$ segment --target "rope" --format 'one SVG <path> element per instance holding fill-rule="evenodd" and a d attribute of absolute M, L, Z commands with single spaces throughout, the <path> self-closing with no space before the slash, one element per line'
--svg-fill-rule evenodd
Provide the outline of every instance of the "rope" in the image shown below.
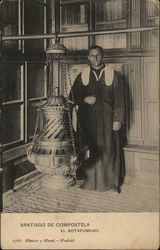
<path fill-rule="evenodd" d="M 72 88 L 72 83 L 70 73 L 70 69 L 68 59 L 66 55 L 64 58 L 64 60 L 66 64 L 68 74 L 69 84 L 71 88 L 70 93 L 71 93 L 71 97 L 73 101 L 73 103 L 75 103 L 74 96 Z M 80 134 L 83 134 L 82 133 L 82 131 L 79 119 L 78 112 L 78 110 L 75 105 L 75 110 L 77 118 L 77 126 L 78 124 Z M 81 147 L 82 143 L 81 139 L 81 135 L 80 135 L 79 140 L 79 147 Z"/>
<path fill-rule="evenodd" d="M 37 115 L 35 123 L 35 128 L 33 137 L 32 144 L 34 144 L 37 138 L 37 136 L 36 136 L 39 124 L 39 120 L 41 109 L 43 103 L 44 91 L 45 86 L 44 85 L 45 81 L 47 78 L 47 66 L 48 62 L 46 60 L 45 62 L 46 68 L 44 65 L 44 69 L 43 76 L 41 82 L 41 88 L 42 86 L 41 93 L 40 105 L 39 105 L 40 107 L 38 109 Z"/>
<path fill-rule="evenodd" d="M 74 136 L 72 125 L 72 120 L 70 110 L 70 105 L 68 95 L 68 89 L 66 77 L 66 64 L 62 59 L 62 68 L 64 79 L 64 87 L 66 88 L 64 88 L 66 99 L 67 112 L 69 120 L 69 126 L 71 139 L 73 148 L 73 154 L 76 155 L 76 150 Z"/>

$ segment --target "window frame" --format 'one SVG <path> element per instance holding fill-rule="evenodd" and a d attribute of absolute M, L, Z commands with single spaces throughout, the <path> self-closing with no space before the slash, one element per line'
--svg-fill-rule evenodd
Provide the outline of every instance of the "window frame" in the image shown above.
<path fill-rule="evenodd" d="M 11 62 L 7 62 L 6 65 L 8 64 L 11 65 L 11 64 L 15 65 L 15 64 L 20 66 L 20 73 L 21 73 L 20 77 L 21 85 L 20 83 L 21 89 L 21 98 L 20 100 L 16 100 L 4 102 L 2 100 L 2 112 L 5 107 L 13 106 L 11 107 L 14 107 L 19 106 L 21 111 L 20 110 L 21 114 L 20 127 L 21 132 L 20 137 L 21 139 L 5 143 L 3 143 L 3 135 L 2 138 L 2 143 L 4 147 L 10 147 L 12 145 L 17 145 L 23 143 L 24 143 L 25 139 L 24 127 L 24 123 L 25 111 L 24 113 L 25 105 L 25 99 L 24 76 L 24 63 L 15 61 L 13 63 L 13 61 Z M 3 111 L 2 114 L 3 116 Z M 3 87 L 3 84 L 2 85 Z"/>
<path fill-rule="evenodd" d="M 28 112 L 29 114 L 29 105 L 32 103 L 38 103 L 37 107 L 38 106 L 40 106 L 41 99 L 42 101 L 46 101 L 47 99 L 47 95 L 48 95 L 47 91 L 48 83 L 48 78 L 46 74 L 45 76 L 45 69 L 47 72 L 47 67 L 43 61 L 29 61 L 27 62 L 26 63 L 26 76 L 27 80 L 26 82 L 27 96 L 26 100 L 27 104 L 26 117 L 27 122 L 26 123 L 26 142 L 30 142 L 33 138 L 33 134 L 32 136 L 29 136 L 28 126 L 29 117 Z M 33 64 L 38 65 L 38 64 L 42 66 L 43 64 L 43 75 L 41 81 L 41 95 L 40 97 L 36 97 L 30 98 L 28 96 L 28 69 L 29 64 Z M 43 87 L 44 89 L 44 94 L 42 90 L 42 89 Z M 44 83 L 44 86 L 42 87 L 42 83 Z M 42 93 L 43 94 L 43 98 L 42 95 Z M 44 81 L 45 78 L 45 83 Z"/>
<path fill-rule="evenodd" d="M 3 137 L 2 139 L 2 143 L 4 148 L 7 149 L 14 147 L 16 147 L 25 143 L 28 143 L 32 140 L 33 136 L 27 136 L 29 135 L 28 126 L 28 121 L 29 103 L 37 102 L 39 107 L 41 98 L 44 102 L 47 98 L 47 91 L 48 79 L 46 78 L 45 82 L 43 81 L 44 77 L 42 75 L 42 79 L 41 84 L 44 83 L 44 96 L 42 97 L 28 98 L 28 81 L 27 77 L 28 71 L 28 65 L 29 63 L 43 66 L 44 71 L 47 66 L 45 65 L 44 61 L 28 61 L 30 62 L 25 61 L 24 63 L 16 62 L 11 61 L 13 62 L 8 62 L 5 64 L 11 64 L 16 65 L 14 64 L 20 65 L 21 73 L 20 79 L 21 81 L 21 98 L 20 100 L 16 100 L 4 102 L 2 102 L 2 111 L 6 107 L 12 106 L 13 107 L 19 106 L 21 110 L 21 116 L 20 125 L 21 133 L 20 137 L 21 139 L 8 142 L 7 143 L 3 143 Z"/>
<path fill-rule="evenodd" d="M 21 21 L 20 19 L 21 27 L 22 27 L 21 30 L 20 35 L 25 35 L 25 22 L 24 15 L 25 17 L 25 12 L 24 7 L 25 9 L 25 3 L 23 3 L 27 0 L 18 0 L 16 1 L 20 1 L 21 11 L 20 9 L 21 15 Z M 33 1 L 34 4 L 37 5 L 42 5 L 44 7 L 43 14 L 43 34 L 46 34 L 47 32 L 47 12 L 46 8 L 47 8 L 46 0 L 43 0 L 43 3 L 38 3 Z M 21 50 L 24 55 L 25 52 L 25 40 L 22 40 L 21 43 Z M 43 46 L 42 50 L 36 52 L 39 53 L 40 53 L 46 50 L 46 39 L 43 39 Z M 31 34 L 29 35 L 32 35 L 32 31 Z M 32 40 L 35 41 L 35 39 Z M 30 53 L 30 50 L 29 51 Z"/>
<path fill-rule="evenodd" d="M 18 59 L 16 60 L 11 57 L 10 59 L 10 51 L 8 52 L 9 56 L 6 61 L 5 64 L 11 65 L 20 65 L 20 83 L 21 81 L 20 88 L 21 86 L 20 100 L 3 101 L 2 104 L 2 110 L 5 110 L 5 107 L 14 107 L 18 106 L 20 109 L 20 122 L 19 120 L 20 127 L 20 131 L 21 131 L 19 135 L 20 139 L 18 140 L 10 141 L 5 143 L 3 142 L 4 140 L 2 136 L 2 144 L 4 148 L 4 150 L 11 150 L 27 143 L 30 143 L 32 137 L 28 137 L 28 106 L 29 102 L 40 102 L 41 98 L 42 97 L 28 99 L 28 91 L 26 91 L 28 88 L 27 76 L 28 68 L 27 68 L 29 63 L 34 63 L 44 65 L 46 68 L 44 60 L 43 61 L 41 57 L 37 60 L 33 60 L 32 57 L 30 62 L 26 57 L 23 56 L 27 53 L 24 49 L 24 41 L 23 39 L 21 40 L 14 40 L 18 42 L 17 50 L 14 52 L 19 54 L 21 56 L 16 58 Z M 17 35 L 24 35 L 24 1 L 26 0 L 14 0 L 17 4 L 17 12 L 15 13 L 18 13 L 17 18 L 18 18 L 17 22 L 18 24 Z M 44 7 L 43 10 L 44 33 L 45 35 L 47 31 L 47 15 L 46 17 L 47 11 L 46 4 L 46 0 L 43 0 L 42 6 Z M 45 97 L 41 99 L 46 101 L 47 93 L 47 81 L 44 83 L 45 87 Z M 46 39 L 43 39 L 43 45 L 44 51 L 46 48 Z M 5 51 L 5 47 L 1 47 L 2 51 Z M 38 54 L 41 54 L 42 51 L 38 51 Z M 3 7 L 2 5 L 1 12 L 3 12 Z M 16 50 L 13 47 L 12 50 Z M 2 32 L 2 36 L 3 38 L 3 34 Z M 4 52 L 4 56 L 6 55 Z"/>

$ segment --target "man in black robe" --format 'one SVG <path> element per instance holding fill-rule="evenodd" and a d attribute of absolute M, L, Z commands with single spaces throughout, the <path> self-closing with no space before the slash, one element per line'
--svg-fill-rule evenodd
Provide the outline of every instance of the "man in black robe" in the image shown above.
<path fill-rule="evenodd" d="M 88 147 L 89 147 L 90 155 L 89 159 L 83 164 L 84 178 L 83 188 L 92 190 L 103 191 L 114 188 L 120 192 L 120 186 L 122 185 L 124 176 L 124 169 L 122 161 L 122 150 L 120 146 L 120 130 L 124 121 L 125 106 L 124 89 L 124 85 L 123 78 L 120 73 L 117 72 L 107 65 L 103 64 L 103 49 L 97 45 L 89 49 L 88 58 L 90 65 L 79 74 L 76 79 L 71 90 L 72 101 L 74 101 L 74 104 L 79 106 L 78 111 L 78 117 L 82 134 Z"/>

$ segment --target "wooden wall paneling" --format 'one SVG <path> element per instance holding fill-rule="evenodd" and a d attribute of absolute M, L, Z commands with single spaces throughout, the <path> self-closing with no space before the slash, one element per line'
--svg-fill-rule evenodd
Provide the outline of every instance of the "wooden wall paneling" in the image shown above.
<path fill-rule="evenodd" d="M 126 183 L 126 178 L 130 177 L 132 177 L 130 178 L 135 177 L 135 152 L 132 151 L 128 151 L 127 147 L 126 149 L 124 149 L 125 166 L 125 181 Z"/>
<path fill-rule="evenodd" d="M 142 185 L 143 184 L 144 184 L 153 188 L 159 188 L 159 161 L 158 152 L 152 153 L 153 154 L 146 153 L 142 153 L 136 152 L 135 155 L 135 175 L 136 179 L 140 180 Z"/>
<path fill-rule="evenodd" d="M 125 76 L 128 84 L 127 95 L 127 112 L 126 116 L 127 130 L 127 138 L 128 144 L 140 145 L 143 144 L 142 122 L 142 92 L 141 75 L 140 58 L 131 58 L 125 62 Z"/>
<path fill-rule="evenodd" d="M 156 1 L 148 0 L 141 0 L 141 26 L 147 27 L 152 26 L 159 26 L 159 1 L 155 0 Z M 157 30 L 142 32 L 141 39 L 142 43 L 142 47 L 144 51 L 149 50 L 153 51 L 154 50 L 159 50 L 159 31 L 157 28 Z"/>
<path fill-rule="evenodd" d="M 143 72 L 142 70 L 143 76 L 144 96 L 144 144 L 151 145 L 158 145 L 159 137 L 159 96 L 158 75 L 158 60 L 155 59 L 157 58 L 151 57 L 145 57 L 147 58 L 143 58 Z"/>
<path fill-rule="evenodd" d="M 159 160 L 158 151 L 157 151 L 153 149 L 144 149 L 144 147 L 136 147 L 130 146 L 132 147 L 124 147 L 125 165 L 125 183 L 141 183 L 141 185 L 149 186 L 153 188 L 158 188 L 159 186 L 159 174 L 158 176 L 159 168 Z"/>
<path fill-rule="evenodd" d="M 131 20 L 130 24 L 132 28 L 135 27 L 140 27 L 140 2 L 142 1 L 136 0 L 131 0 L 131 11 L 130 16 L 131 14 Z M 140 50 L 140 32 L 135 32 L 131 34 L 130 49 L 133 50 L 137 50 L 139 48 Z"/>

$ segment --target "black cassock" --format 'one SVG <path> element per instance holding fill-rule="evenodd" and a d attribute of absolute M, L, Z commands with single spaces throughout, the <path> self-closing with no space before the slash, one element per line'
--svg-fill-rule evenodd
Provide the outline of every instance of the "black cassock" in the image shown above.
<path fill-rule="evenodd" d="M 83 137 L 90 150 L 90 155 L 89 159 L 85 161 L 83 165 L 84 181 L 83 188 L 92 190 L 103 191 L 114 188 L 119 188 L 123 182 L 124 174 L 124 168 L 122 158 L 122 149 L 120 145 L 120 135 L 119 131 L 115 132 L 113 130 L 113 121 L 119 121 L 123 123 L 124 119 L 125 106 L 124 89 L 124 84 L 123 77 L 115 70 L 112 84 L 108 87 L 105 83 L 105 75 L 104 71 L 99 80 L 102 68 L 98 70 L 91 68 L 89 79 L 89 84 L 86 86 L 82 83 L 81 74 L 78 75 L 73 85 L 72 90 L 75 105 L 79 105 L 78 116 Z M 93 95 L 96 97 L 96 102 L 94 105 L 90 105 L 84 102 L 84 98 Z M 95 75 L 96 72 L 97 78 Z"/>

